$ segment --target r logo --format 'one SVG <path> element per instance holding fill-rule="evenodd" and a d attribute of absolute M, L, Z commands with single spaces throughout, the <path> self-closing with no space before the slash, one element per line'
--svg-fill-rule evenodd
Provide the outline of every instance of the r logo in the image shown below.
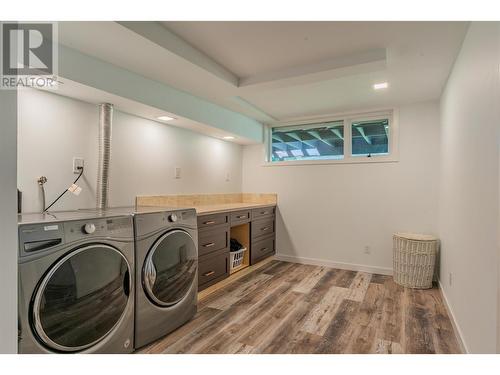
<path fill-rule="evenodd" d="M 49 23 L 2 23 L 2 75 L 6 76 L 19 75 L 49 75 L 54 74 L 54 40 L 55 42 L 53 24 Z"/>

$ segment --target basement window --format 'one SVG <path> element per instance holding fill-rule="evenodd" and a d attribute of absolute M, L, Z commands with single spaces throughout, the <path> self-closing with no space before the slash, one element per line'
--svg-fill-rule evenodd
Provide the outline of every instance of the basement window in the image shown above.
<path fill-rule="evenodd" d="M 318 123 L 287 127 L 272 128 L 272 145 L 271 162 L 305 160 L 329 160 L 342 159 L 344 155 L 344 126 L 343 121 L 334 121 L 332 122 Z"/>
<path fill-rule="evenodd" d="M 398 154 L 396 138 L 397 130 L 397 124 L 395 120 L 395 111 L 362 114 L 355 114 L 313 122 L 304 121 L 299 124 L 279 124 L 269 128 L 267 165 L 321 164 L 338 163 L 381 162 L 397 161 Z"/>
<path fill-rule="evenodd" d="M 363 121 L 356 121 L 352 122 L 351 136 L 352 144 L 352 156 L 362 156 L 369 157 L 383 155 L 388 155 L 389 149 L 389 119 L 385 118 L 380 119 Z"/>

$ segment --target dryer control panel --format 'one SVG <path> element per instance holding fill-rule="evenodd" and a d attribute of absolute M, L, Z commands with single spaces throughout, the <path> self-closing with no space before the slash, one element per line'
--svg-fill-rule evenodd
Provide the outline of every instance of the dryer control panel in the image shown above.
<path fill-rule="evenodd" d="M 116 218 L 101 218 L 99 219 L 70 222 L 65 223 L 65 233 L 67 242 L 75 241 L 83 238 L 102 237 L 108 237 L 116 239 L 122 238 L 124 239 L 133 238 L 132 217 L 118 217 Z"/>
<path fill-rule="evenodd" d="M 191 229 L 196 230 L 197 228 L 196 211 L 193 209 L 178 209 L 180 210 L 172 211 L 156 212 L 136 214 L 135 218 L 136 234 L 138 238 L 152 234 L 166 229 L 179 228 Z"/>

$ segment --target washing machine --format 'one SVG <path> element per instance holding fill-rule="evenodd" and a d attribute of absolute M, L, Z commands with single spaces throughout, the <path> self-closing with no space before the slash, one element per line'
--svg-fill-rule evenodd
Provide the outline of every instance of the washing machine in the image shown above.
<path fill-rule="evenodd" d="M 193 317 L 197 310 L 197 279 L 198 261 L 197 218 L 195 209 L 170 209 L 136 208 L 134 215 L 136 259 L 136 299 L 135 322 L 135 347 L 139 348 L 175 330 Z"/>
<path fill-rule="evenodd" d="M 134 291 L 135 287 L 133 217 L 129 215 L 116 216 L 90 212 L 61 212 L 48 214 L 19 214 L 19 242 L 18 265 L 19 285 L 18 296 L 19 332 L 18 353 L 128 353 L 134 351 Z"/>

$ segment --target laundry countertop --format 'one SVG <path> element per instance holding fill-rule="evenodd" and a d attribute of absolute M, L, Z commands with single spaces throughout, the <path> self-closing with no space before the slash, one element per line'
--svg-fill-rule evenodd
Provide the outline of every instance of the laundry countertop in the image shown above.
<path fill-rule="evenodd" d="M 246 203 L 240 202 L 238 203 L 226 203 L 218 204 L 202 205 L 194 206 L 198 215 L 205 215 L 218 213 L 238 211 L 242 210 L 258 208 L 265 207 L 271 207 L 277 205 L 273 203 L 266 203 L 268 204 L 260 203 Z"/>
<path fill-rule="evenodd" d="M 170 195 L 140 196 L 136 197 L 136 206 L 143 206 L 168 207 L 195 208 L 198 215 L 203 215 L 252 209 L 263 207 L 271 207 L 277 205 L 277 194 L 273 193 L 229 193 L 224 194 L 202 194 L 180 195 Z"/>

